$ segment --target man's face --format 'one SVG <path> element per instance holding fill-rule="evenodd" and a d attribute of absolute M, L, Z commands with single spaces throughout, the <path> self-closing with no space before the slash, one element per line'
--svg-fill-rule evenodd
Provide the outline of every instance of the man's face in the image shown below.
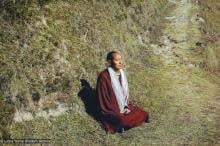
<path fill-rule="evenodd" d="M 118 53 L 113 53 L 112 55 L 111 66 L 115 69 L 113 70 L 119 71 L 117 70 L 122 69 L 123 65 L 122 62 L 122 58 L 120 54 Z"/>

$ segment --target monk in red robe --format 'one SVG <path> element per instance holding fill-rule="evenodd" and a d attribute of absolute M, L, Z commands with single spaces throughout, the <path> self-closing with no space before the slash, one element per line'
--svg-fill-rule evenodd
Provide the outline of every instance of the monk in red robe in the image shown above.
<path fill-rule="evenodd" d="M 99 74 L 97 81 L 97 85 L 96 89 L 101 111 L 100 112 L 101 114 L 100 119 L 103 124 L 105 129 L 107 133 L 123 132 L 123 131 L 142 124 L 144 122 L 149 122 L 149 113 L 131 103 L 128 99 L 129 95 L 127 78 L 123 70 L 122 69 L 123 65 L 122 62 L 122 58 L 119 52 L 115 51 L 110 51 L 107 56 L 107 60 L 109 64 L 109 66 Z"/>

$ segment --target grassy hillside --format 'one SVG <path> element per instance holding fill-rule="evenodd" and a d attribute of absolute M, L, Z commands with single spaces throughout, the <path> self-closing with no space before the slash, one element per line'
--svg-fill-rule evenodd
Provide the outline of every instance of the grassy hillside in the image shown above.
<path fill-rule="evenodd" d="M 206 65 L 208 69 L 214 72 L 219 72 L 220 68 L 220 45 L 220 21 L 219 19 L 220 15 L 219 11 L 220 7 L 220 2 L 216 0 L 215 0 L 208 1 L 199 1 L 200 11 L 199 15 L 205 20 L 205 21 L 202 27 L 201 26 L 202 38 L 202 46 L 206 48 L 204 52 L 205 57 L 204 57 L 206 60 Z"/>
<path fill-rule="evenodd" d="M 75 96 L 80 87 L 79 78 L 86 78 L 93 85 L 95 85 L 97 73 L 103 69 L 104 65 L 104 61 L 107 51 L 114 49 L 119 49 L 124 55 L 129 70 L 130 63 L 137 59 L 136 63 L 141 59 L 139 55 L 146 46 L 141 46 L 138 39 L 141 35 L 149 35 L 143 38 L 147 41 L 156 41 L 156 37 L 160 32 L 159 26 L 160 24 L 160 14 L 164 12 L 166 8 L 166 1 L 150 2 L 145 2 L 139 1 L 135 2 L 127 1 L 115 1 L 111 2 L 99 1 L 24 1 L 12 3 L 14 1 L 3 1 L 2 4 L 1 23 L 1 77 L 8 82 L 8 89 L 4 90 L 5 95 L 15 100 L 19 100 L 19 106 L 27 106 L 29 110 L 34 111 L 36 106 L 32 100 L 34 94 L 38 94 L 39 98 L 58 92 L 69 94 L 71 98 Z M 145 33 L 147 29 L 151 32 Z"/>
<path fill-rule="evenodd" d="M 215 1 L 216 5 L 207 2 L 180 0 L 176 1 L 160 0 L 151 0 L 147 1 L 141 0 L 134 1 L 130 0 L 116 0 L 112 1 L 100 0 L 25 0 L 18 1 L 3 0 L 0 3 L 0 83 L 0 89 L 2 93 L 0 100 L 0 105 L 6 105 L 1 108 L 1 137 L 22 138 L 50 138 L 52 143 L 59 145 L 142 145 L 155 144 L 159 145 L 166 144 L 179 145 L 177 144 L 206 145 L 219 144 L 219 126 L 220 110 L 218 106 L 220 86 L 219 73 L 219 47 L 218 42 L 219 24 L 217 18 L 219 14 L 219 2 Z M 114 49 L 121 51 L 125 65 L 132 102 L 150 112 L 152 122 L 132 129 L 123 134 L 107 135 L 101 125 L 90 116 L 86 111 L 85 105 L 78 95 L 82 88 L 80 80 L 85 79 L 95 89 L 97 75 L 105 68 L 105 59 L 107 52 Z M 59 116 L 55 116 L 61 104 L 71 109 Z M 24 117 L 22 122 L 13 122 L 13 115 L 19 115 Z M 215 34 L 214 44 L 209 38 L 214 36 L 210 34 Z M 210 6 L 211 11 L 202 11 Z M 204 35 L 204 31 L 209 32 Z"/>
<path fill-rule="evenodd" d="M 156 2 L 152 1 L 147 2 L 141 1 L 131 2 L 133 1 L 50 1 L 30 1 L 25 0 L 21 1 L 1 1 L 1 15 L 0 19 L 1 23 L 1 77 L 2 83 L 1 89 L 5 97 L 12 101 L 16 109 L 24 109 L 33 113 L 39 110 L 45 110 L 56 107 L 58 102 L 64 102 L 70 105 L 74 104 L 83 106 L 77 95 L 81 88 L 80 79 L 86 79 L 94 88 L 96 83 L 96 79 L 99 72 L 104 69 L 106 53 L 113 49 L 120 50 L 123 54 L 126 61 L 126 69 L 132 73 L 136 72 L 134 66 L 142 62 L 146 64 L 146 67 L 153 68 L 157 61 L 150 61 L 149 57 L 153 57 L 147 50 L 146 46 L 141 45 L 139 38 L 143 36 L 146 42 L 155 42 L 157 37 L 160 33 L 160 18 L 167 8 L 166 1 L 160 1 Z"/>

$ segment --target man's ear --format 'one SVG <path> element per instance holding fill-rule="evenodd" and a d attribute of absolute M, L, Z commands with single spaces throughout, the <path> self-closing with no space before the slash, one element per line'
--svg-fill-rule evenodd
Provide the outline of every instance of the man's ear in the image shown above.
<path fill-rule="evenodd" d="M 110 61 L 107 61 L 105 64 L 106 67 L 109 67 L 111 65 Z"/>
<path fill-rule="evenodd" d="M 110 66 L 111 64 L 111 60 L 109 60 L 107 61 Z"/>

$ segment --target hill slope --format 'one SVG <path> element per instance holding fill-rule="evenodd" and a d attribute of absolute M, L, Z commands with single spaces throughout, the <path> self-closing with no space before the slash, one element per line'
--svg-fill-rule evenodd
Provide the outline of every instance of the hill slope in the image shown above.
<path fill-rule="evenodd" d="M 210 3 L 202 3 L 195 1 L 182 0 L 176 1 L 131 1 L 127 0 L 110 2 L 106 1 L 51 1 L 24 1 L 19 2 L 7 1 L 1 1 L 2 12 L 0 17 L 1 56 L 1 80 L 2 104 L 7 103 L 6 111 L 10 111 L 14 117 L 14 122 L 11 116 L 7 117 L 12 123 L 5 123 L 3 117 L 1 121 L 5 127 L 2 131 L 2 136 L 16 138 L 50 138 L 55 144 L 84 145 L 117 145 L 180 144 L 219 144 L 219 98 L 220 88 L 218 50 L 219 46 L 208 42 L 209 34 L 203 34 L 202 29 L 216 35 L 220 29 L 210 24 L 216 21 L 209 21 L 205 15 L 215 13 L 218 9 L 211 5 L 212 12 L 203 13 L 202 9 Z M 87 114 L 83 101 L 77 96 L 81 89 L 80 79 L 85 79 L 94 88 L 96 84 L 97 75 L 104 67 L 106 53 L 113 48 L 120 50 L 124 56 L 125 66 L 128 77 L 132 102 L 143 108 L 151 114 L 152 122 L 132 129 L 123 134 L 107 135 L 99 123 Z M 15 113 L 10 109 L 12 105 L 15 109 Z M 219 2 L 215 3 L 219 7 Z M 218 41 L 216 37 L 215 44 Z"/>

